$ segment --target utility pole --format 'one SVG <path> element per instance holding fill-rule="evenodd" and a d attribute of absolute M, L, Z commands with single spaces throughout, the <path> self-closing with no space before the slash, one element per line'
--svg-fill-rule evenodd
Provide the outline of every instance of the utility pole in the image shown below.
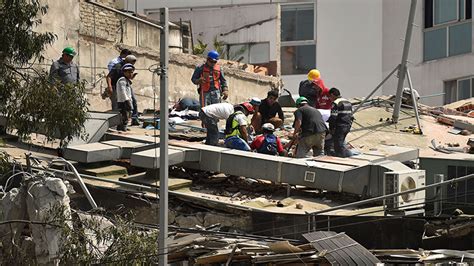
<path fill-rule="evenodd" d="M 168 251 L 167 245 L 168 225 L 168 178 L 169 174 L 168 169 L 169 164 L 168 157 L 168 135 L 169 131 L 168 116 L 168 72 L 167 74 L 169 57 L 168 50 L 169 26 L 169 19 L 168 8 L 160 8 L 160 21 L 162 25 L 162 29 L 160 33 L 160 105 L 160 175 L 159 208 L 159 244 L 158 242 L 159 265 L 163 266 L 168 265 L 168 259 L 167 255 Z"/>
<path fill-rule="evenodd" d="M 399 76 L 398 82 L 394 110 L 392 117 L 392 123 L 398 123 L 402 99 L 402 94 L 404 82 L 406 76 L 407 66 L 407 62 L 410 46 L 412 32 L 414 19 L 416 10 L 417 0 L 411 0 L 410 12 L 409 14 L 407 27 L 401 63 L 399 69 L 398 78 Z"/>

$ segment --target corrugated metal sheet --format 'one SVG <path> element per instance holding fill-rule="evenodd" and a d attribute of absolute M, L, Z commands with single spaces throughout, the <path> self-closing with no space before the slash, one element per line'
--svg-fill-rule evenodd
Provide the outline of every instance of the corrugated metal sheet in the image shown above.
<path fill-rule="evenodd" d="M 374 265 L 380 262 L 375 256 L 362 246 L 344 233 L 338 233 L 330 231 L 320 231 L 305 234 L 302 236 L 306 239 L 315 247 L 315 249 L 322 253 L 327 260 L 333 265 Z"/>

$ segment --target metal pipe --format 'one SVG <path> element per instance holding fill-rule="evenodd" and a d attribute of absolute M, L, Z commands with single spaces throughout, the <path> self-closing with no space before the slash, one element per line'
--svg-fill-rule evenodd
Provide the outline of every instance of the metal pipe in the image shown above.
<path fill-rule="evenodd" d="M 413 25 L 416 10 L 417 0 L 411 0 L 410 12 L 409 15 L 406 32 L 404 45 L 401 63 L 400 65 L 399 78 L 397 87 L 396 96 L 393 115 L 392 116 L 392 123 L 398 123 L 402 99 L 402 94 L 405 76 L 406 74 L 408 54 L 409 54 L 410 44 L 412 35 Z"/>
<path fill-rule="evenodd" d="M 87 198 L 93 209 L 95 209 L 98 207 L 95 201 L 91 195 L 88 189 L 84 183 L 80 175 L 77 171 L 75 167 L 68 161 L 62 158 L 52 159 L 53 164 L 55 162 L 61 162 L 67 164 L 70 168 L 72 172 L 76 177 L 78 181 L 80 186 Z"/>
<path fill-rule="evenodd" d="M 107 6 L 97 2 L 96 0 L 95 1 L 91 0 L 86 0 L 86 2 L 97 6 L 107 10 L 123 16 L 131 19 L 145 24 L 158 29 L 163 30 L 163 27 L 154 23 L 148 21 L 129 14 L 118 10 L 114 8 Z"/>
<path fill-rule="evenodd" d="M 316 215 L 333 211 L 350 207 L 361 205 L 378 201 L 399 196 L 406 194 L 423 190 L 427 190 L 427 189 L 450 184 L 462 181 L 473 178 L 474 174 L 470 174 L 465 176 L 429 185 L 396 193 L 391 194 L 377 197 L 359 201 L 338 206 L 330 208 L 309 213 L 306 214 Z"/>
<path fill-rule="evenodd" d="M 415 113 L 415 116 L 418 128 L 420 132 L 420 134 L 423 134 L 421 127 L 420 119 L 418 109 L 418 103 L 414 93 L 413 86 L 409 70 L 407 68 L 406 72 L 407 78 L 409 85 L 411 96 L 413 104 L 413 108 Z"/>
<path fill-rule="evenodd" d="M 360 103 L 358 105 L 354 111 L 352 112 L 354 113 L 358 111 L 363 105 L 364 103 L 368 101 L 373 94 L 391 77 L 399 68 L 399 65 L 391 71 L 384 79 L 381 83 L 379 83 L 373 91 Z"/>
<path fill-rule="evenodd" d="M 155 192 L 157 188 L 153 188 L 149 186 L 141 185 L 122 181 L 105 178 L 98 177 L 84 174 L 80 174 L 80 176 L 84 179 L 95 180 L 103 182 L 109 183 L 126 186 L 130 187 L 135 188 L 141 191 Z M 54 173 L 65 174 L 73 174 L 69 171 L 65 171 L 56 169 L 50 169 L 46 170 L 42 168 L 36 167 L 32 167 L 33 170 L 37 170 L 46 171 Z"/>
<path fill-rule="evenodd" d="M 160 20 L 163 29 L 160 35 L 160 118 L 160 177 L 160 181 L 159 220 L 160 227 L 158 248 L 161 250 L 159 258 L 159 265 L 164 266 L 168 264 L 168 248 L 167 244 L 168 230 L 168 179 L 169 175 L 168 146 L 169 123 L 168 122 L 169 115 L 168 104 L 168 72 L 167 74 L 169 59 L 168 47 L 169 29 L 169 17 L 168 8 L 162 8 L 160 11 Z"/>

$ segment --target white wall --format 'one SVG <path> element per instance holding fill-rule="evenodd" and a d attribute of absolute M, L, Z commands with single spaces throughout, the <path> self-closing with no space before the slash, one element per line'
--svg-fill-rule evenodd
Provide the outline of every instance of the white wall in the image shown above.
<path fill-rule="evenodd" d="M 208 48 L 212 48 L 214 39 L 217 35 L 219 41 L 223 41 L 230 44 L 248 43 L 255 42 L 270 42 L 270 60 L 275 61 L 279 60 L 279 44 L 277 43 L 278 9 L 278 5 L 255 5 L 251 6 L 242 6 L 218 8 L 207 8 L 180 10 L 170 10 L 170 21 L 178 22 L 180 19 L 184 21 L 191 21 L 191 25 L 193 33 L 193 40 L 195 45 L 198 39 L 208 44 Z M 258 25 L 253 25 L 247 28 L 241 29 L 235 32 L 229 33 L 233 30 L 265 20 L 271 20 Z M 148 15 L 150 18 L 159 19 L 159 13 L 152 13 Z"/>
<path fill-rule="evenodd" d="M 423 63 L 423 34 L 424 20 L 423 1 L 418 0 L 416 14 L 414 24 L 418 25 L 413 28 L 413 34 L 408 61 L 408 65 L 415 89 L 419 90 L 420 96 L 435 94 L 444 92 L 444 81 L 469 76 L 474 74 L 474 56 L 472 53 L 435 60 Z M 410 4 L 410 0 L 383 0 L 383 69 L 384 75 L 388 74 L 396 65 L 400 63 L 403 46 L 403 41 L 405 34 Z M 393 77 L 383 88 L 384 94 L 392 94 L 396 91 L 397 80 Z M 429 105 L 442 105 L 444 100 L 443 96 L 422 99 L 422 103 Z"/>
<path fill-rule="evenodd" d="M 327 87 L 338 87 L 344 97 L 365 97 L 373 90 L 382 79 L 382 3 L 386 0 L 317 0 L 317 43 L 316 64 L 321 73 Z"/>

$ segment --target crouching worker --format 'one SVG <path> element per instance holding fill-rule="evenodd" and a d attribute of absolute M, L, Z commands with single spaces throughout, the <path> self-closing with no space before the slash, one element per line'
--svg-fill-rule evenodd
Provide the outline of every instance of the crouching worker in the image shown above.
<path fill-rule="evenodd" d="M 250 146 L 251 149 L 263 154 L 285 156 L 286 154 L 281 143 L 280 138 L 274 135 L 275 128 L 273 124 L 269 123 L 265 123 L 262 127 L 263 133 L 262 135 L 257 136 Z"/>
<path fill-rule="evenodd" d="M 118 79 L 116 86 L 118 107 L 120 111 L 121 117 L 121 125 L 117 126 L 117 130 L 123 131 L 127 131 L 127 125 L 130 115 L 132 111 L 132 91 L 131 82 L 135 68 L 133 64 L 127 63 L 121 69 L 123 73 L 122 77 Z"/>
<path fill-rule="evenodd" d="M 213 104 L 202 107 L 199 113 L 199 117 L 201 120 L 203 125 L 207 130 L 206 139 L 205 144 L 210 145 L 217 146 L 219 138 L 219 134 L 218 123 L 221 118 L 225 120 L 231 115 L 235 112 L 233 104 L 227 103 L 216 103 L 218 104 Z"/>
<path fill-rule="evenodd" d="M 308 157 L 310 150 L 313 149 L 313 156 L 324 155 L 324 144 L 327 128 L 320 112 L 315 108 L 308 105 L 308 100 L 304 97 L 299 97 L 296 102 L 297 109 L 294 113 L 295 118 L 294 127 L 293 139 L 298 139 L 295 157 L 300 158 Z"/>
<path fill-rule="evenodd" d="M 330 132 L 332 136 L 335 153 L 336 157 L 347 157 L 351 156 L 351 152 L 345 148 L 344 144 L 346 136 L 350 131 L 353 119 L 352 108 L 352 104 L 347 100 L 341 97 L 340 92 L 337 88 L 331 88 L 329 92 L 329 96 L 333 102 L 332 104 L 331 115 L 328 121 L 329 122 Z"/>
<path fill-rule="evenodd" d="M 226 147 L 239 150 L 247 151 L 251 150 L 247 142 L 248 140 L 248 134 L 247 127 L 249 124 L 246 117 L 254 112 L 253 106 L 249 102 L 244 102 L 234 108 L 234 113 L 230 115 L 226 122 L 225 135 L 226 133 L 225 145 Z"/>

